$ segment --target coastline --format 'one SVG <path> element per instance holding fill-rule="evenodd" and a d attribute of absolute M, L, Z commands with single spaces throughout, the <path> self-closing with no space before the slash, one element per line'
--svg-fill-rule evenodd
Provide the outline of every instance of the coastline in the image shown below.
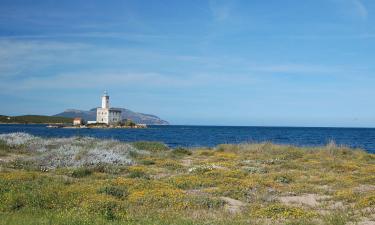
<path fill-rule="evenodd" d="M 339 145 L 347 146 L 353 148 L 362 148 L 369 152 L 375 153 L 375 144 L 373 141 L 375 137 L 375 129 L 339 128 L 308 128 L 252 127 L 238 127 L 228 126 L 224 127 L 212 126 L 185 126 L 167 125 L 169 126 L 150 125 L 147 129 L 63 129 L 50 129 L 46 127 L 48 125 L 34 124 L 0 124 L 0 133 L 24 132 L 43 137 L 71 137 L 77 135 L 77 131 L 82 136 L 89 136 L 99 138 L 113 138 L 122 141 L 129 141 L 156 140 L 166 143 L 172 147 L 184 146 L 185 147 L 201 147 L 205 146 L 214 147 L 220 144 L 227 143 L 237 144 L 240 143 L 256 143 L 268 141 L 279 144 L 284 144 L 298 146 L 322 146 L 332 141 Z M 106 131 L 101 133 L 100 130 Z"/>

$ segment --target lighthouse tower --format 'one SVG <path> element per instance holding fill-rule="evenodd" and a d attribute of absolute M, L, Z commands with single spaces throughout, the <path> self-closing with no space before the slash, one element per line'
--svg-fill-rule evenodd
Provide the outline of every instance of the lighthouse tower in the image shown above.
<path fill-rule="evenodd" d="M 102 108 L 105 109 L 109 109 L 109 96 L 107 92 L 108 91 L 104 91 L 104 95 L 102 97 Z"/>

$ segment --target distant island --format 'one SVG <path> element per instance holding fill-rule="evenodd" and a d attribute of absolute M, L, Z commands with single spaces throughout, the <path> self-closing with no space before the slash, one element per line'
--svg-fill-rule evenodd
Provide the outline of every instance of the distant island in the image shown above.
<path fill-rule="evenodd" d="M 163 120 L 157 116 L 154 115 L 135 112 L 125 108 L 116 108 L 116 109 L 121 111 L 122 119 L 128 119 L 135 122 L 135 123 L 151 125 L 169 125 L 168 121 Z M 93 108 L 89 110 L 68 109 L 63 112 L 53 115 L 54 117 L 75 118 L 81 118 L 87 121 L 89 121 L 96 120 L 97 108 Z"/>
<path fill-rule="evenodd" d="M 38 124 L 68 124 L 72 123 L 72 119 L 79 117 L 87 121 L 91 120 L 95 120 L 96 114 L 96 108 L 95 108 L 88 111 L 69 109 L 61 113 L 52 116 L 42 115 L 26 115 L 16 116 L 0 115 L 0 123 L 5 123 Z M 123 108 L 117 108 L 122 111 L 122 118 L 131 120 L 138 124 L 155 125 L 169 125 L 169 122 L 165 121 L 154 115 L 139 113 Z"/>
<path fill-rule="evenodd" d="M 143 127 L 149 125 L 169 125 L 169 122 L 165 121 L 154 115 L 135 112 L 128 109 L 122 108 L 109 108 L 109 97 L 106 91 L 102 97 L 102 107 L 97 107 L 92 109 L 88 111 L 73 109 L 68 109 L 61 113 L 52 116 L 38 115 L 32 115 L 12 116 L 0 115 L 0 123 L 16 123 L 29 124 L 27 123 L 36 124 L 69 124 L 80 125 L 86 122 L 92 124 L 94 123 L 97 124 L 117 125 L 121 123 L 128 124 L 132 127 L 137 124 Z"/>

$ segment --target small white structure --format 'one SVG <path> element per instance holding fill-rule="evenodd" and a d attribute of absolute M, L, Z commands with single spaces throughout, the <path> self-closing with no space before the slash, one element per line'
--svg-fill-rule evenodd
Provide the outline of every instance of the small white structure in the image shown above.
<path fill-rule="evenodd" d="M 117 124 L 117 123 L 121 122 L 121 110 L 114 109 L 109 107 L 109 97 L 106 91 L 105 91 L 103 96 L 102 97 L 102 106 L 101 108 L 97 108 L 97 113 L 96 122 L 99 123 L 103 123 L 109 125 Z"/>
<path fill-rule="evenodd" d="M 78 125 L 82 125 L 83 123 L 83 122 L 82 118 L 74 118 L 73 123 L 73 125 L 78 126 Z"/>

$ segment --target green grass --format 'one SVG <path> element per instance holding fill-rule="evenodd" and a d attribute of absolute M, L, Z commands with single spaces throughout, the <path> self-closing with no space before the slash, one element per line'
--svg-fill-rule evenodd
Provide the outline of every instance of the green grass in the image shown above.
<path fill-rule="evenodd" d="M 290 146 L 274 145 L 270 143 L 233 145 L 222 145 L 214 149 L 168 149 L 164 144 L 155 142 L 137 142 L 131 144 L 135 147 L 133 156 L 134 163 L 127 165 L 104 164 L 74 168 L 65 167 L 44 171 L 34 167 L 31 159 L 30 165 L 13 162 L 0 164 L 0 224 L 155 224 L 271 224 L 305 225 L 320 224 L 338 225 L 357 222 L 364 217 L 371 218 L 371 213 L 364 210 L 375 206 L 375 190 L 370 189 L 375 183 L 375 156 L 362 151 L 333 146 L 310 148 L 299 148 Z M 314 206 L 283 203 L 279 197 L 296 197 L 308 194 L 325 197 Z M 39 155 L 25 155 L 20 148 L 16 153 L 20 157 L 36 157 Z M 9 147 L 0 142 L 0 150 Z M 338 203 L 343 209 L 333 208 Z"/>
<path fill-rule="evenodd" d="M 140 141 L 141 142 L 136 142 L 132 143 L 133 146 L 138 149 L 143 150 L 154 152 L 160 152 L 169 150 L 169 149 L 165 144 L 160 142 L 156 142 Z"/>
<path fill-rule="evenodd" d="M 92 170 L 89 168 L 85 168 L 84 167 L 76 169 L 72 172 L 71 176 L 75 178 L 80 178 L 84 177 L 89 176 L 92 174 Z"/>
<path fill-rule="evenodd" d="M 181 156 L 185 156 L 192 155 L 192 152 L 189 150 L 185 148 L 179 147 L 180 148 L 173 149 L 171 153 L 173 155 L 177 157 Z"/>

